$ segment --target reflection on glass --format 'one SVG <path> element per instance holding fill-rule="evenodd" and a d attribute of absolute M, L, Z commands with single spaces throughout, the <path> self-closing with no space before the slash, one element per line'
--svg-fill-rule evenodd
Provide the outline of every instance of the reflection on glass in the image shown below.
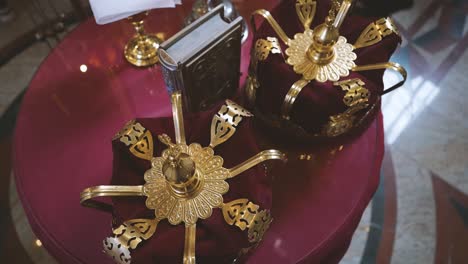
<path fill-rule="evenodd" d="M 35 244 L 37 247 L 41 247 L 42 246 L 42 242 L 38 239 L 35 240 Z"/>
<path fill-rule="evenodd" d="M 84 64 L 80 66 L 80 71 L 84 73 L 87 72 L 87 66 Z"/>

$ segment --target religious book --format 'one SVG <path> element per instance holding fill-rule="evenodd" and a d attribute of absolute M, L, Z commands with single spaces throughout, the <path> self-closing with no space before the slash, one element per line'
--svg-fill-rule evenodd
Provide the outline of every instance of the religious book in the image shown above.
<path fill-rule="evenodd" d="M 220 5 L 209 12 L 160 45 L 159 56 L 167 89 L 170 94 L 176 91 L 180 91 L 184 97 L 185 109 L 191 112 L 207 110 L 216 103 L 232 96 L 236 91 L 239 85 L 240 69 L 240 58 L 242 31 L 242 17 L 232 20 L 224 19 L 224 5 Z"/>

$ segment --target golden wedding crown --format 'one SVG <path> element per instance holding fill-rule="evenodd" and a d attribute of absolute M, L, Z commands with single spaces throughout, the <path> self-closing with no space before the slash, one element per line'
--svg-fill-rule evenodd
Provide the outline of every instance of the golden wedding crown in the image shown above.
<path fill-rule="evenodd" d="M 175 144 L 167 134 L 158 135 L 158 139 L 167 146 L 160 157 L 153 157 L 153 137 L 150 131 L 145 129 L 141 124 L 135 121 L 129 122 L 115 137 L 127 146 L 132 154 L 137 157 L 151 162 L 151 168 L 144 173 L 145 184 L 138 186 L 96 186 L 85 189 L 81 194 L 81 204 L 85 206 L 109 211 L 110 205 L 92 199 L 97 197 L 108 196 L 146 196 L 146 207 L 154 212 L 155 217 L 151 219 L 136 219 L 128 220 L 113 230 L 113 236 L 107 238 L 103 241 L 104 251 L 118 263 L 125 264 L 131 263 L 131 250 L 135 249 L 144 241 L 149 239 L 155 234 L 157 226 L 160 221 L 166 220 L 172 225 L 185 224 L 185 240 L 183 258 L 183 264 L 195 264 L 196 225 L 198 220 L 209 218 L 215 208 L 221 209 L 224 219 L 227 224 L 236 226 L 243 231 L 248 229 L 248 240 L 254 247 L 259 243 L 272 220 L 270 210 L 263 210 L 246 198 L 237 199 L 227 203 L 223 203 L 223 195 L 228 192 L 229 188 L 228 180 L 265 161 L 277 159 L 285 161 L 285 155 L 277 150 L 265 150 L 234 167 L 229 169 L 223 167 L 223 158 L 215 154 L 214 148 L 234 135 L 237 127 L 244 118 L 253 116 L 252 114 L 228 99 L 211 121 L 211 138 L 209 146 L 203 148 L 199 143 L 186 144 L 183 114 L 180 92 L 176 92 L 171 96 L 175 135 Z"/>
<path fill-rule="evenodd" d="M 378 43 L 385 37 L 391 34 L 399 34 L 391 18 L 382 18 L 368 25 L 362 32 L 354 44 L 348 43 L 346 38 L 340 35 L 339 30 L 352 4 L 352 0 L 331 0 L 332 4 L 325 22 L 312 29 L 310 28 L 315 16 L 318 1 L 312 0 L 297 0 L 295 6 L 297 16 L 304 28 L 304 32 L 298 32 L 291 40 L 268 10 L 261 9 L 254 12 L 251 19 L 252 27 L 256 31 L 255 15 L 260 15 L 267 21 L 279 38 L 288 48 L 283 53 L 279 41 L 276 37 L 258 38 L 252 48 L 250 66 L 246 89 L 246 95 L 250 105 L 254 105 L 257 91 L 261 86 L 257 77 L 257 69 L 260 62 L 266 60 L 270 54 L 282 54 L 286 63 L 291 66 L 295 73 L 301 75 L 300 79 L 294 82 L 285 96 L 280 111 L 280 118 L 284 120 L 290 120 L 291 110 L 300 92 L 312 81 L 323 82 L 331 81 L 335 86 L 339 86 L 345 93 L 343 103 L 348 107 L 345 112 L 329 117 L 329 122 L 325 125 L 320 133 L 312 136 L 334 137 L 349 131 L 352 127 L 358 123 L 356 113 L 369 107 L 370 91 L 365 88 L 365 83 L 359 78 L 342 80 L 352 72 L 388 69 L 395 71 L 401 75 L 402 81 L 383 91 L 381 95 L 387 93 L 403 85 L 407 77 L 407 71 L 400 65 L 393 62 L 382 62 L 366 65 L 355 65 L 356 56 L 355 50 L 364 48 Z"/>

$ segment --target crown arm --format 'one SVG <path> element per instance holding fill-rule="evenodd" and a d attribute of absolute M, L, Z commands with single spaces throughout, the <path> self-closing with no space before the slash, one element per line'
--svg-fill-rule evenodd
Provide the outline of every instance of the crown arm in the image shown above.
<path fill-rule="evenodd" d="M 383 95 L 392 91 L 402 86 L 406 82 L 407 78 L 407 72 L 405 68 L 399 64 L 394 62 L 385 62 L 381 63 L 371 64 L 365 65 L 355 66 L 352 70 L 356 72 L 362 71 L 388 69 L 392 70 L 398 73 L 399 73 L 402 78 L 402 80 L 396 84 L 386 89 L 385 88 L 381 94 L 382 95 Z"/>
<path fill-rule="evenodd" d="M 261 152 L 242 163 L 230 169 L 229 170 L 229 177 L 227 178 L 232 178 L 257 165 L 265 161 L 270 160 L 278 160 L 287 161 L 286 155 L 281 152 L 282 151 L 274 150 L 266 150 Z"/>

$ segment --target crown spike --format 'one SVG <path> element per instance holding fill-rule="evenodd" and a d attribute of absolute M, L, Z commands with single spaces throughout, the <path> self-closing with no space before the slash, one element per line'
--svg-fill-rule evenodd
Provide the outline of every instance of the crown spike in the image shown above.
<path fill-rule="evenodd" d="M 329 14 L 326 19 L 324 23 L 316 27 L 313 31 L 313 42 L 309 47 L 307 51 L 307 55 L 310 60 L 315 64 L 320 65 L 326 65 L 330 63 L 334 60 L 336 55 L 334 47 L 338 40 L 340 36 L 339 32 L 339 28 L 347 14 L 351 5 L 351 0 L 344 0 L 340 6 L 337 1 L 333 1 L 333 4 Z"/>

